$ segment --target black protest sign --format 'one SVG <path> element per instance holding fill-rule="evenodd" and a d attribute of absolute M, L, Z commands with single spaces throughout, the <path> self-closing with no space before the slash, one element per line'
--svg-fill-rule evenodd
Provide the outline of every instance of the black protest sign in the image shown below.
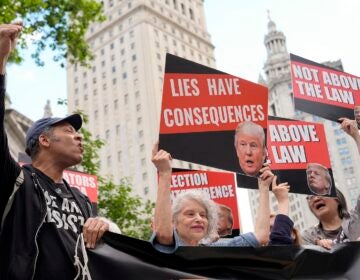
<path fill-rule="evenodd" d="M 251 123 L 261 129 L 263 135 L 267 125 L 268 92 L 267 88 L 262 86 L 199 64 L 168 54 L 166 58 L 166 64 L 164 80 L 162 105 L 160 121 L 160 148 L 169 151 L 173 158 L 230 171 L 237 172 L 249 175 L 256 174 L 261 167 L 264 160 L 262 151 L 257 160 L 249 160 L 241 166 L 238 156 L 239 151 L 235 147 L 234 136 L 236 127 L 242 123 Z M 246 143 L 247 147 L 251 145 Z"/>
<path fill-rule="evenodd" d="M 355 76 L 329 67 L 292 54 L 290 54 L 290 63 L 295 109 L 296 109 L 322 117 L 329 120 L 336 121 L 341 117 L 345 117 L 350 119 L 354 119 L 354 110 L 358 109 L 360 112 L 360 77 Z"/>
<path fill-rule="evenodd" d="M 324 128 L 322 124 L 274 117 L 270 116 L 268 123 L 268 152 L 272 170 L 278 177 L 278 182 L 287 182 L 291 185 L 290 192 L 317 195 L 335 196 L 335 192 L 333 174 L 330 161 Z"/>

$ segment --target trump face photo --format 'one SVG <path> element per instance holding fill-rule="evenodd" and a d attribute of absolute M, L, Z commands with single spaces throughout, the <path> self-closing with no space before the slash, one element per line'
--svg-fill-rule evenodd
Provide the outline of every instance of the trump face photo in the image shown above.
<path fill-rule="evenodd" d="M 263 128 L 259 125 L 250 121 L 245 121 L 238 125 L 235 132 L 235 146 L 236 152 L 238 159 L 241 172 L 249 176 L 257 176 L 265 161 L 267 156 L 267 152 L 265 144 L 265 134 Z"/>
<path fill-rule="evenodd" d="M 309 163 L 307 166 L 306 173 L 307 177 L 307 181 L 309 189 L 311 192 L 317 195 L 328 195 L 331 193 L 331 189 L 332 183 L 330 174 L 327 168 L 324 166 L 318 163 Z"/>

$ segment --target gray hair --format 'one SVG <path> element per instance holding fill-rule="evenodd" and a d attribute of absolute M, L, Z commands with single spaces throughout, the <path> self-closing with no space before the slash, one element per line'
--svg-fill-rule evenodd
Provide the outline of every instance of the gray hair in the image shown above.
<path fill-rule="evenodd" d="M 260 138 L 263 148 L 265 148 L 266 147 L 265 142 L 265 135 L 263 127 L 262 127 L 258 124 L 255 123 L 251 121 L 245 121 L 237 125 L 235 132 L 235 137 L 234 142 L 235 148 L 236 146 L 238 134 L 242 133 L 240 132 L 251 134 L 257 134 Z"/>
<path fill-rule="evenodd" d="M 217 204 L 213 201 L 204 193 L 197 191 L 189 190 L 191 191 L 186 191 L 181 193 L 176 196 L 173 202 L 172 207 L 172 217 L 175 222 L 178 216 L 184 207 L 184 203 L 190 200 L 194 201 L 198 203 L 205 208 L 208 221 L 208 226 L 206 234 L 203 238 L 204 239 L 210 238 L 212 236 L 217 235 L 218 215 L 218 208 Z"/>
<path fill-rule="evenodd" d="M 54 127 L 50 126 L 47 126 L 36 139 L 31 140 L 29 147 L 27 147 L 25 151 L 31 158 L 31 159 L 35 159 L 39 152 L 40 151 L 39 138 L 40 135 L 45 135 L 49 137 L 51 137 L 52 136 Z"/>
<path fill-rule="evenodd" d="M 332 180 L 330 174 L 330 173 L 327 167 L 319 163 L 308 163 L 307 165 L 307 169 L 313 166 L 316 167 L 317 167 L 324 172 L 326 181 L 327 181 L 329 188 L 329 193 L 330 191 L 331 186 L 332 188 Z"/>

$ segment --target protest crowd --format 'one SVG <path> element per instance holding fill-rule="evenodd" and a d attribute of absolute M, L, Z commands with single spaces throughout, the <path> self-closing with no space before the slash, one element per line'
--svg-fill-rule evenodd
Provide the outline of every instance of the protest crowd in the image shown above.
<path fill-rule="evenodd" d="M 22 23 L 0 24 L 0 67 L 1 121 L 0 137 L 1 157 L 0 169 L 2 181 L 0 188 L 0 215 L 1 219 L 0 236 L 0 279 L 85 279 L 92 279 L 86 263 L 88 249 L 96 248 L 105 232 L 110 231 L 120 234 L 120 229 L 112 222 L 102 217 L 96 216 L 92 205 L 87 197 L 75 188 L 70 187 L 67 181 L 63 179 L 63 171 L 81 162 L 84 150 L 81 135 L 78 131 L 82 125 L 81 115 L 75 114 L 62 118 L 44 118 L 36 121 L 28 131 L 26 137 L 26 153 L 32 158 L 32 164 L 21 166 L 11 157 L 4 125 L 5 99 L 5 73 L 7 61 L 11 52 L 16 47 L 16 41 L 22 30 Z M 300 234 L 289 217 L 289 193 L 293 185 L 281 180 L 272 169 L 272 164 L 268 159 L 268 152 L 263 127 L 250 121 L 245 121 L 235 125 L 234 147 L 242 175 L 255 178 L 259 196 L 259 207 L 255 220 L 254 231 L 233 236 L 234 217 L 231 208 L 214 202 L 206 192 L 180 191 L 174 196 L 170 188 L 173 179 L 172 162 L 172 154 L 161 147 L 161 141 L 154 144 L 152 152 L 152 161 L 158 172 L 157 196 L 152 227 L 153 233 L 150 242 L 155 250 L 172 255 L 180 246 L 221 247 L 252 247 L 289 245 L 302 246 L 311 244 L 330 250 L 335 244 L 360 240 L 360 199 L 354 209 L 348 209 L 344 196 L 334 185 L 326 166 L 309 162 L 305 172 L 309 188 L 307 199 L 309 208 L 319 223 Z M 359 114 L 355 114 L 357 119 L 341 118 L 339 126 L 355 141 L 360 153 Z M 270 191 L 274 194 L 277 202 L 277 213 L 271 213 L 269 202 Z M 196 178 L 185 175 L 176 181 L 182 183 L 181 178 Z M 230 187 L 226 193 L 232 193 Z"/>

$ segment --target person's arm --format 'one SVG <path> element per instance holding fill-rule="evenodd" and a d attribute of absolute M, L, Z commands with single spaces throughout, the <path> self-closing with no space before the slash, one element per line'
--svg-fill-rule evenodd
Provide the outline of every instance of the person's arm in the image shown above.
<path fill-rule="evenodd" d="M 331 239 L 320 238 L 322 237 L 318 234 L 318 230 L 316 226 L 315 228 L 314 226 L 304 230 L 301 234 L 302 240 L 303 241 L 305 245 L 315 245 L 320 246 L 324 248 L 329 250 L 332 248 L 333 242 Z"/>
<path fill-rule="evenodd" d="M 350 218 L 348 219 L 343 219 L 343 228 L 347 229 L 347 234 L 350 240 L 353 241 L 360 241 L 360 194 L 357 199 L 357 202 L 355 208 L 350 211 Z"/>
<path fill-rule="evenodd" d="M 278 203 L 278 210 L 277 214 L 280 214 L 288 216 L 289 214 L 289 194 L 288 194 L 290 187 L 287 182 L 278 184 L 276 183 L 277 177 L 278 176 L 274 176 L 272 183 L 272 191 Z"/>
<path fill-rule="evenodd" d="M 313 233 L 314 231 L 313 227 L 309 227 L 311 228 L 306 229 L 301 232 L 301 236 L 303 240 L 305 245 L 316 245 L 316 241 Z"/>
<path fill-rule="evenodd" d="M 269 167 L 270 166 L 264 166 L 260 171 L 260 175 L 258 180 L 259 184 L 259 210 L 256 218 L 255 227 L 254 233 L 256 238 L 260 245 L 265 245 L 268 243 L 269 239 L 270 210 L 269 201 L 269 187 L 271 183 L 274 176 Z"/>
<path fill-rule="evenodd" d="M 349 135 L 353 138 L 357 146 L 359 154 L 360 154 L 360 135 L 358 129 L 357 124 L 355 120 L 351 120 L 347 118 L 339 118 L 339 121 L 341 121 L 341 128 Z"/>
<path fill-rule="evenodd" d="M 15 47 L 16 43 L 16 39 L 22 28 L 21 25 L 13 24 L 4 24 L 0 26 L 0 158 L 1 156 L 0 165 L 0 176 L 1 180 L 0 193 L 0 220 L 3 215 L 4 210 L 13 189 L 15 181 L 20 172 L 20 167 L 11 156 L 8 145 L 7 136 L 6 136 L 4 120 L 5 114 L 5 96 L 6 92 L 5 85 L 5 71 L 7 60 L 11 52 Z"/>
<path fill-rule="evenodd" d="M 102 237 L 105 232 L 109 230 L 109 223 L 101 218 L 99 217 L 91 217 L 89 218 L 88 218 L 83 226 L 83 234 L 85 243 L 87 248 L 95 248 L 96 244 L 97 241 Z"/>
<path fill-rule="evenodd" d="M 11 52 L 15 49 L 17 39 L 22 29 L 22 22 L 15 22 L 17 23 L 9 24 L 4 24 L 0 25 L 0 74 L 4 76 L 8 57 L 9 57 Z"/>
<path fill-rule="evenodd" d="M 272 183 L 272 190 L 278 203 L 278 212 L 275 218 L 273 226 L 270 234 L 270 238 L 269 245 L 284 245 L 288 244 L 289 245 L 293 244 L 292 238 L 291 236 L 294 222 L 293 224 L 292 220 L 288 217 L 289 213 L 289 201 L 288 192 L 290 187 L 287 182 L 278 184 L 276 182 L 278 176 L 274 176 Z"/>
<path fill-rule="evenodd" d="M 155 213 L 154 224 L 156 239 L 160 244 L 165 245 L 171 245 L 174 243 L 173 232 L 172 214 L 171 203 L 171 197 L 170 188 L 172 171 L 171 166 L 171 155 L 167 152 L 163 150 L 158 151 L 158 144 L 155 144 L 152 151 L 152 161 L 157 169 L 159 178 L 158 183 L 157 197 L 155 207 Z"/>

